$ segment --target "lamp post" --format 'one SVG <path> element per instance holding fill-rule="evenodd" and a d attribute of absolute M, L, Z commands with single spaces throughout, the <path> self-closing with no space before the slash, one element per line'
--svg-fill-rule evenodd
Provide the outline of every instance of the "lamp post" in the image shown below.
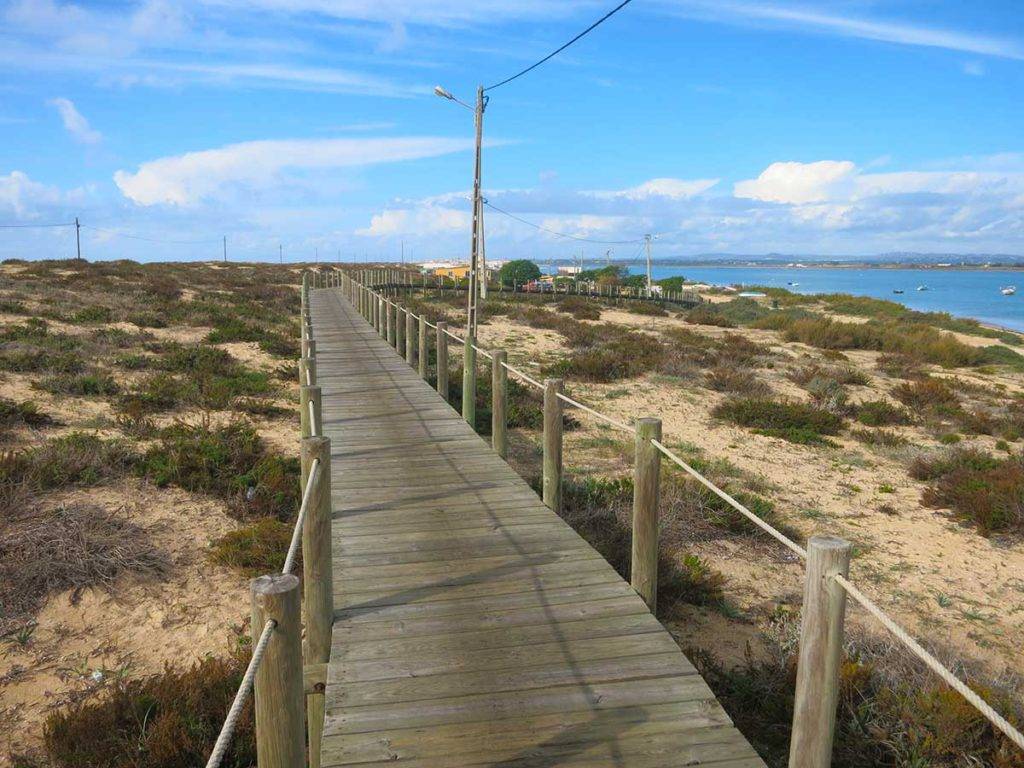
<path fill-rule="evenodd" d="M 478 87 L 476 104 L 475 108 L 458 99 L 447 90 L 440 86 L 435 86 L 434 91 L 437 96 L 454 102 L 474 112 L 475 124 L 475 154 L 470 268 L 467 296 L 467 334 L 475 338 L 477 326 L 477 294 L 486 299 L 486 272 L 481 283 L 480 272 L 486 268 L 483 259 L 483 205 L 481 193 L 481 166 L 483 117 L 487 102 L 482 85 Z"/>

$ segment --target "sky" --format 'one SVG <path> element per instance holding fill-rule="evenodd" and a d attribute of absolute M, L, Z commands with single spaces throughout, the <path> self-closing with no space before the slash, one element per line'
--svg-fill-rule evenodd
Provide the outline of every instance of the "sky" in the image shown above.
<path fill-rule="evenodd" d="M 1020 0 L 804 0 L 636 0 L 560 55 L 511 83 L 488 91 L 483 164 L 487 258 L 636 258 L 648 232 L 657 258 L 718 254 L 866 255 L 901 251 L 1024 255 L 1024 12 Z M 43 225 L 81 221 L 82 254 L 91 259 L 181 260 L 222 258 L 224 239 L 231 260 L 465 259 L 468 253 L 473 154 L 473 112 L 431 93 L 438 83 L 464 101 L 542 58 L 615 6 L 616 0 L 155 0 L 64 3 L 59 0 L 0 0 L 0 258 L 63 258 L 75 255 L 75 227 Z"/>

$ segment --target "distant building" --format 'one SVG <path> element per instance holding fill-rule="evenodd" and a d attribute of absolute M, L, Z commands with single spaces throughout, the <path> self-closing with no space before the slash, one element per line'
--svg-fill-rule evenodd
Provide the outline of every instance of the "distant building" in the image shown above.
<path fill-rule="evenodd" d="M 561 265 L 557 267 L 557 273 L 560 275 L 574 276 L 580 274 L 582 270 L 580 266 L 563 266 Z"/>
<path fill-rule="evenodd" d="M 433 270 L 434 275 L 448 278 L 459 279 L 465 278 L 469 275 L 470 267 L 467 265 L 455 265 L 453 266 L 446 266 L 438 267 Z"/>

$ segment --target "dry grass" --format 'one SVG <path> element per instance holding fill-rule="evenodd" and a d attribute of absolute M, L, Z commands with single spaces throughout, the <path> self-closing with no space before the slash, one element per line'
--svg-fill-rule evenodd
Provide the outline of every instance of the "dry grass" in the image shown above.
<path fill-rule="evenodd" d="M 169 563 L 167 557 L 150 543 L 147 533 L 121 514 L 93 505 L 78 504 L 54 508 L 40 508 L 35 505 L 23 505 L 17 515 L 9 514 L 0 526 L 0 633 L 7 632 L 30 617 L 48 596 L 71 589 L 73 602 L 81 590 L 92 587 L 109 588 L 119 575 L 127 572 L 157 578 L 166 573 Z"/>

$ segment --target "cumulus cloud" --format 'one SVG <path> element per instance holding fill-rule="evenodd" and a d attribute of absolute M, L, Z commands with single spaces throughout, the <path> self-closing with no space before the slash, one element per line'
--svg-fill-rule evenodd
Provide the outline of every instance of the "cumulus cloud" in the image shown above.
<path fill-rule="evenodd" d="M 379 237 L 387 237 L 409 233 L 426 235 L 468 231 L 471 221 L 469 212 L 433 205 L 427 205 L 412 209 L 389 209 L 372 216 L 369 226 L 356 230 L 355 234 L 362 236 Z"/>
<path fill-rule="evenodd" d="M 279 180 L 288 172 L 321 171 L 421 159 L 470 149 L 470 140 L 438 137 L 405 137 L 401 138 L 360 138 L 305 140 L 272 140 L 238 143 L 219 148 L 166 157 L 143 163 L 134 173 L 122 170 L 115 172 L 114 181 L 125 197 L 140 205 L 168 204 L 186 206 L 219 196 L 230 189 L 262 187 Z"/>
<path fill-rule="evenodd" d="M 847 181 L 857 171 L 853 162 L 824 160 L 810 163 L 790 162 L 778 162 L 770 164 L 756 179 L 737 182 L 734 186 L 734 193 L 736 197 L 775 202 L 798 204 L 826 200 L 835 195 L 835 189 Z"/>
<path fill-rule="evenodd" d="M 91 127 L 88 121 L 78 110 L 73 102 L 67 98 L 59 97 L 50 100 L 49 104 L 56 108 L 62 120 L 65 129 L 78 141 L 85 144 L 98 144 L 102 139 L 102 134 Z"/>
<path fill-rule="evenodd" d="M 20 219 L 29 215 L 41 204 L 51 205 L 59 202 L 62 197 L 59 189 L 31 180 L 28 175 L 20 171 L 15 170 L 4 176 L 0 176 L 0 208 Z"/>

